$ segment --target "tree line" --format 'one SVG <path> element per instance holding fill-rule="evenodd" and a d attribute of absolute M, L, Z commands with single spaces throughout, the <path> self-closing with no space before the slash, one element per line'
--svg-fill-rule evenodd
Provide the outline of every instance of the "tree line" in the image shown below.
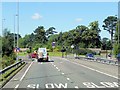
<path fill-rule="evenodd" d="M 44 28 L 46 27 L 39 25 L 33 32 L 33 33 L 27 35 L 27 34 L 23 37 L 22 38 L 20 34 L 19 37 L 19 47 L 22 48 L 32 48 L 32 50 L 36 50 L 40 47 L 45 47 L 50 51 L 52 51 L 53 50 L 52 46 L 52 42 L 55 42 L 55 46 L 54 50 L 58 51 L 65 49 L 69 51 L 71 51 L 71 45 L 74 45 L 74 49 L 79 50 L 81 48 L 100 48 L 104 50 L 111 50 L 113 47 L 114 53 L 116 56 L 120 51 L 120 47 L 118 43 L 120 42 L 119 40 L 118 42 L 118 36 L 119 36 L 120 39 L 120 35 L 118 35 L 118 31 L 120 29 L 118 29 L 120 25 L 118 23 L 118 18 L 115 16 L 108 16 L 103 22 L 103 30 L 107 30 L 110 34 L 111 35 L 111 39 L 109 39 L 104 36 L 105 38 L 101 39 L 100 32 L 102 31 L 99 27 L 99 22 L 97 21 L 90 22 L 88 26 L 83 25 L 79 25 L 75 27 L 74 26 L 72 30 L 68 30 L 65 32 L 57 32 L 56 28 L 55 27 L 51 27 L 47 29 Z M 2 53 L 2 57 L 6 56 L 9 57 L 16 58 L 13 56 L 15 56 L 13 51 L 14 47 L 14 33 L 12 33 L 7 29 L 5 29 L 3 34 L 4 35 L 0 37 L 2 41 L 2 46 L 1 44 L 2 50 L 3 51 L 0 51 Z M 17 34 L 15 34 L 15 42 L 17 38 Z"/>
<path fill-rule="evenodd" d="M 52 50 L 52 46 L 51 44 L 52 42 L 56 42 L 56 46 L 60 51 L 60 49 L 65 47 L 66 48 L 70 48 L 72 44 L 73 45 L 74 45 L 76 49 L 81 48 L 102 48 L 104 50 L 109 49 L 107 50 L 111 50 L 118 41 L 118 31 L 117 26 L 118 26 L 117 22 L 118 18 L 115 16 L 108 16 L 103 22 L 103 26 L 102 24 L 103 30 L 107 30 L 110 33 L 111 39 L 109 39 L 104 36 L 105 38 L 101 39 L 101 38 L 100 34 L 101 30 L 99 27 L 99 22 L 97 21 L 90 22 L 88 26 L 83 25 L 79 25 L 72 29 L 73 30 L 68 30 L 65 32 L 60 32 L 58 33 L 55 27 L 51 27 L 46 30 L 44 26 L 38 26 L 34 31 L 32 34 L 26 35 L 22 38 L 20 38 L 19 43 L 20 47 L 31 47 L 35 49 L 37 49 L 39 47 L 46 47 L 51 50 Z M 117 47 L 118 49 L 118 46 Z"/>

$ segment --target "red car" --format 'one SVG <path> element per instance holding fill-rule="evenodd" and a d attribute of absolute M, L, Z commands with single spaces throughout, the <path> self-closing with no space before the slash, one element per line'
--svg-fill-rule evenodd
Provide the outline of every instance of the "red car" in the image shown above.
<path fill-rule="evenodd" d="M 38 55 L 36 53 L 32 53 L 31 56 L 31 58 L 37 58 Z"/>

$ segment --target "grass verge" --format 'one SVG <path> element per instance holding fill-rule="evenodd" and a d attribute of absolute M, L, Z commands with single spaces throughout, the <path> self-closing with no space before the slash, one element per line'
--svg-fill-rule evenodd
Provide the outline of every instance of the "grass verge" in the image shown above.
<path fill-rule="evenodd" d="M 27 54 L 27 52 L 19 52 L 18 55 L 21 56 L 26 56 Z"/>
<path fill-rule="evenodd" d="M 48 52 L 49 54 L 49 56 L 62 56 L 62 52 Z"/>

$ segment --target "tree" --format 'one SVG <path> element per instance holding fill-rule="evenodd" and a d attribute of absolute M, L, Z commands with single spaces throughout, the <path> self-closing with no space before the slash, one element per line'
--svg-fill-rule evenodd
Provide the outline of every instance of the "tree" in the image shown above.
<path fill-rule="evenodd" d="M 112 46 L 111 41 L 107 38 L 103 38 L 101 41 L 102 47 L 100 47 L 104 50 L 111 50 Z"/>
<path fill-rule="evenodd" d="M 97 48 L 101 46 L 100 37 L 99 32 L 100 34 L 100 31 L 98 21 L 95 21 L 90 23 L 88 28 L 86 28 L 86 29 L 82 34 L 82 39 L 85 44 L 85 48 L 86 47 L 89 48 L 87 47 L 93 48 L 97 47 Z"/>
<path fill-rule="evenodd" d="M 45 30 L 43 26 L 38 26 L 38 28 L 36 28 L 34 32 L 35 34 L 35 40 L 39 43 L 46 43 L 47 40 Z"/>
<path fill-rule="evenodd" d="M 7 55 L 5 56 L 11 57 L 12 57 L 12 55 L 15 53 L 13 52 L 14 46 L 14 34 L 9 31 L 7 30 L 9 29 L 5 29 L 3 32 L 2 43 L 2 56 Z M 19 37 L 20 38 L 21 38 L 20 34 Z M 16 36 L 18 35 L 16 34 L 15 34 Z M 13 57 L 13 58 L 14 58 L 15 57 Z"/>
<path fill-rule="evenodd" d="M 114 45 L 114 52 L 115 58 L 120 52 L 120 20 L 118 19 L 117 25 L 115 33 L 115 41 L 116 41 Z"/>
<path fill-rule="evenodd" d="M 103 29 L 106 30 L 110 33 L 111 37 L 111 43 L 113 48 L 113 38 L 116 28 L 117 21 L 117 17 L 115 16 L 109 16 L 103 21 L 104 25 L 101 27 L 105 28 Z"/>
<path fill-rule="evenodd" d="M 100 39 L 101 39 L 99 34 L 101 31 L 99 27 L 99 25 L 98 21 L 93 21 L 95 22 L 91 22 L 89 25 L 90 32 L 93 34 L 92 38 L 92 42 L 95 48 L 96 46 L 97 48 L 101 46 L 101 44 Z"/>
<path fill-rule="evenodd" d="M 50 35 L 56 34 L 54 33 L 57 33 L 57 30 L 56 32 L 54 27 L 50 27 L 47 31 L 46 29 L 46 35 L 49 39 Z"/>

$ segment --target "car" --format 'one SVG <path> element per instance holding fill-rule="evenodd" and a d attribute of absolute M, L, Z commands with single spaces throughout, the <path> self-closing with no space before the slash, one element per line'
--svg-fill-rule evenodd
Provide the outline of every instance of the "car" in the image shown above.
<path fill-rule="evenodd" d="M 31 58 L 37 58 L 38 54 L 37 56 L 37 53 L 32 53 L 31 56 Z"/>
<path fill-rule="evenodd" d="M 86 54 L 86 57 L 91 58 L 95 57 L 94 56 L 94 54 L 90 53 Z"/>

